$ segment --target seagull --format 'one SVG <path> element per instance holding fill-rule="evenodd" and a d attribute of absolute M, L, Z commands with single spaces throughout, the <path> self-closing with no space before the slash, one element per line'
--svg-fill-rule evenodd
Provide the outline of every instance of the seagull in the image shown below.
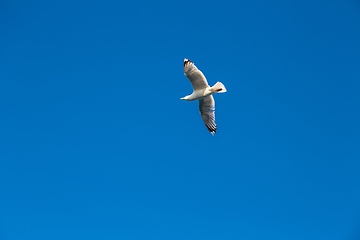
<path fill-rule="evenodd" d="M 199 108 L 201 116 L 207 128 L 213 136 L 217 130 L 217 126 L 215 123 L 215 102 L 212 94 L 217 93 L 223 93 L 227 91 L 225 87 L 221 82 L 217 82 L 213 87 L 210 87 L 203 73 L 195 66 L 193 62 L 185 58 L 183 63 L 184 73 L 191 83 L 193 87 L 193 93 L 182 98 L 181 99 L 189 101 L 199 100 Z"/>

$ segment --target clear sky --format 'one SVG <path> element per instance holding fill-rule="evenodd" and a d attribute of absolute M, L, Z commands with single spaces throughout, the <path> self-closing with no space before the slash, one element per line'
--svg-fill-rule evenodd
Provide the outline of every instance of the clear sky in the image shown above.
<path fill-rule="evenodd" d="M 353 0 L 332 0 L 274 1 L 256 0 L 234 1 L 88 1 L 79 0 L 50 1 L 27 1 L 15 0 L 0 2 L 0 240 L 121 239 L 179 239 L 310 240 L 360 239 L 360 2 Z M 192 92 L 191 84 L 184 75 L 182 66 L 184 57 L 191 59 L 205 75 L 210 85 L 222 81 L 229 92 L 215 95 L 218 132 L 214 137 L 209 133 L 201 120 L 197 102 L 188 102 L 179 99 Z"/>

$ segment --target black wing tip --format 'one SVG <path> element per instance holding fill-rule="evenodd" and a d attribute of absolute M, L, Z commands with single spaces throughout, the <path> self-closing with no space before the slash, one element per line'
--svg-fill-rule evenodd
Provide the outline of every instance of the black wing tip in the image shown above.
<path fill-rule="evenodd" d="M 184 61 L 183 66 L 185 67 L 186 64 L 191 63 L 192 63 L 192 61 L 188 59 L 185 58 Z"/>
<path fill-rule="evenodd" d="M 206 125 L 207 128 L 212 135 L 215 135 L 217 130 L 217 126 L 215 124 L 215 127 L 211 127 Z"/>

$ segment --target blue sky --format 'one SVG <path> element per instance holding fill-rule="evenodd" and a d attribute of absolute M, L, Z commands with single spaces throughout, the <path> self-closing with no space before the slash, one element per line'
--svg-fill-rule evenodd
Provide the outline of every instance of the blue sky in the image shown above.
<path fill-rule="evenodd" d="M 358 239 L 360 235 L 360 112 L 360 3 L 354 0 L 334 1 L 198 1 L 15 1 L 1 1 L 0 14 L 0 213 L 0 239 L 77 239 L 277 239 Z M 218 132 L 214 137 L 207 131 L 198 112 L 198 102 L 183 102 L 180 98 L 192 92 L 191 84 L 184 75 L 182 65 L 184 57 L 191 59 L 206 76 L 210 85 L 222 81 L 229 92 L 215 95 Z"/>

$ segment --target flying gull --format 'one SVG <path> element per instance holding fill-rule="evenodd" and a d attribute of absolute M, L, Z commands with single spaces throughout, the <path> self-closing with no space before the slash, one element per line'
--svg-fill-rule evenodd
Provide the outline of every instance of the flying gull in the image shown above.
<path fill-rule="evenodd" d="M 203 73 L 195 66 L 193 62 L 185 58 L 183 66 L 184 68 L 184 72 L 186 76 L 190 81 L 193 87 L 193 93 L 180 99 L 183 99 L 189 101 L 199 100 L 199 108 L 201 116 L 207 128 L 213 136 L 217 130 L 217 126 L 215 123 L 215 102 L 212 94 L 217 93 L 221 93 L 226 92 L 225 86 L 220 82 L 218 82 L 212 87 L 209 86 L 205 77 Z"/>

